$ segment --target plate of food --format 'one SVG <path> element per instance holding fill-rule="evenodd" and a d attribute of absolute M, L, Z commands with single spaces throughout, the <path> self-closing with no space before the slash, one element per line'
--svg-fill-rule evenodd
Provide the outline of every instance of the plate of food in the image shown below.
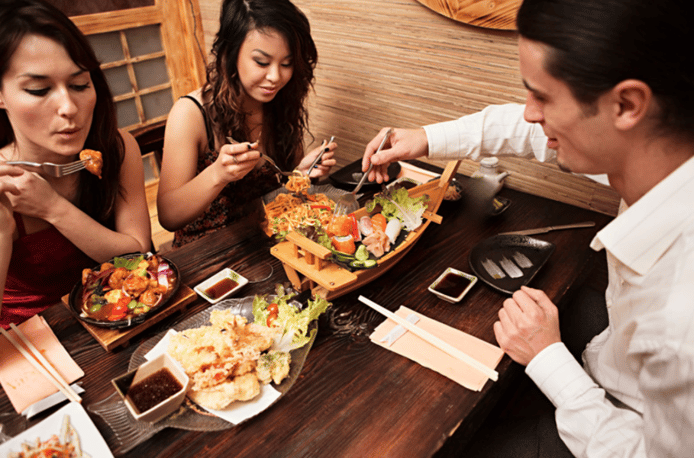
<path fill-rule="evenodd" d="M 521 287 L 528 284 L 547 261 L 555 248 L 555 244 L 523 235 L 507 234 L 509 235 L 497 235 L 484 240 L 474 247 L 470 252 L 469 263 L 472 270 L 480 279 L 495 289 L 507 294 L 512 294 Z"/>
<path fill-rule="evenodd" d="M 302 304 L 292 299 L 295 294 L 278 285 L 272 294 L 226 299 L 181 322 L 171 330 L 161 333 L 142 344 L 132 355 L 129 370 L 134 370 L 149 359 L 167 351 L 181 365 L 191 379 L 191 387 L 179 411 L 155 424 L 157 430 L 168 427 L 190 430 L 209 431 L 228 429 L 262 412 L 280 399 L 296 382 L 316 335 L 318 318 L 331 304 L 320 297 Z M 125 428 L 129 423 L 134 430 L 142 427 L 127 412 L 122 402 L 89 406 L 114 428 Z"/>
<path fill-rule="evenodd" d="M 178 269 L 174 263 L 166 257 L 150 253 L 132 253 L 115 257 L 104 263 L 83 271 L 82 280 L 73 287 L 68 299 L 69 308 L 79 319 L 89 324 L 101 327 L 116 329 L 125 328 L 141 323 L 164 308 L 177 291 L 180 284 L 180 277 Z"/>
<path fill-rule="evenodd" d="M 287 234 L 294 231 L 332 252 L 331 261 L 350 271 L 369 269 L 377 267 L 378 260 L 388 253 L 393 251 L 404 242 L 408 234 L 422 223 L 422 214 L 427 209 L 428 195 L 410 197 L 407 186 L 402 183 L 397 183 L 376 194 L 366 205 L 367 214 L 358 217 L 354 214 L 334 216 L 333 212 L 335 205 L 334 201 L 325 194 L 319 193 L 296 196 L 289 194 L 277 194 L 275 199 L 266 203 L 265 208 L 267 219 L 266 233 L 280 242 L 284 241 Z"/>
<path fill-rule="evenodd" d="M 0 445 L 0 456 L 11 458 L 36 457 L 49 456 L 59 458 L 83 457 L 104 458 L 113 457 L 111 451 L 85 410 L 79 403 L 71 402 L 60 409 L 39 423 Z"/>

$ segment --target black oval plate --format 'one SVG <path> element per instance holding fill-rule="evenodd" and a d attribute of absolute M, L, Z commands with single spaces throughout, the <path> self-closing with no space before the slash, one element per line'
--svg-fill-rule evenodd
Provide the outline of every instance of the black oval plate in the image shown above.
<path fill-rule="evenodd" d="M 118 329 L 127 328 L 142 323 L 149 317 L 164 309 L 168 302 L 176 293 L 180 285 L 180 273 L 176 265 L 169 259 L 164 256 L 158 255 L 163 261 L 164 259 L 174 271 L 176 276 L 176 281 L 169 295 L 162 300 L 159 305 L 147 312 L 126 320 L 112 321 L 102 321 L 83 316 L 81 307 L 82 285 L 81 280 L 74 286 L 70 293 L 68 301 L 70 310 L 76 318 L 84 322 L 95 326 L 113 329 Z M 116 257 L 125 258 L 134 258 L 142 255 L 146 256 L 148 253 L 130 253 Z M 92 270 L 98 269 L 102 264 L 97 264 Z M 106 262 L 113 262 L 113 258 Z"/>
<path fill-rule="evenodd" d="M 555 249 L 555 245 L 548 242 L 522 235 L 497 235 L 482 241 L 471 250 L 469 261 L 470 267 L 477 277 L 495 289 L 507 294 L 512 294 L 521 287 L 528 284 L 546 262 Z M 523 275 L 513 278 L 507 270 L 502 267 L 502 262 L 511 262 Z M 502 272 L 503 276 L 494 276 L 488 268 L 490 262 Z M 525 263 L 529 261 L 530 265 Z"/>
<path fill-rule="evenodd" d="M 347 165 L 329 176 L 330 180 L 338 187 L 352 192 L 359 181 L 356 174 L 362 174 L 361 163 L 361 159 L 360 159 Z M 397 177 L 401 170 L 401 165 L 397 162 L 389 164 L 388 171 L 389 180 L 386 184 L 394 181 Z M 369 190 L 379 190 L 382 185 L 376 182 L 371 182 L 367 180 L 363 184 L 360 191 Z"/>

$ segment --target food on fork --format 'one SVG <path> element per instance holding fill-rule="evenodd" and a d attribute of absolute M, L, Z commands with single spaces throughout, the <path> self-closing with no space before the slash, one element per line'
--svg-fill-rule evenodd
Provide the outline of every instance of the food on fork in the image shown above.
<path fill-rule="evenodd" d="M 102 178 L 101 174 L 103 163 L 102 154 L 98 151 L 89 149 L 85 149 L 80 152 L 79 156 L 80 160 L 86 160 L 85 168 L 91 173 L 95 175 L 100 179 Z"/>
<path fill-rule="evenodd" d="M 305 175 L 298 171 L 294 171 L 288 178 L 288 182 L 285 184 L 285 188 L 291 192 L 296 194 L 308 191 L 311 185 L 311 181 L 309 177 Z"/>

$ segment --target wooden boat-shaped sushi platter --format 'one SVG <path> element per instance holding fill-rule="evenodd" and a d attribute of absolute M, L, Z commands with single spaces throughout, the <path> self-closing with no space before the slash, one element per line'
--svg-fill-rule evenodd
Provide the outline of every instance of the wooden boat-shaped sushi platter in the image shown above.
<path fill-rule="evenodd" d="M 411 197 L 428 195 L 427 209 L 422 217 L 423 221 L 419 227 L 408 233 L 404 241 L 380 258 L 375 268 L 351 271 L 331 261 L 332 251 L 296 232 L 290 232 L 284 240 L 271 248 L 271 254 L 282 262 L 286 274 L 295 289 L 302 292 L 310 289 L 313 294 L 332 300 L 369 283 L 382 275 L 402 259 L 412 248 L 432 221 L 440 225 L 442 218 L 437 213 L 446 191 L 460 164 L 460 161 L 453 161 L 448 163 L 441 176 L 436 179 L 411 188 L 408 192 Z M 356 219 L 370 214 L 363 206 L 355 213 Z"/>

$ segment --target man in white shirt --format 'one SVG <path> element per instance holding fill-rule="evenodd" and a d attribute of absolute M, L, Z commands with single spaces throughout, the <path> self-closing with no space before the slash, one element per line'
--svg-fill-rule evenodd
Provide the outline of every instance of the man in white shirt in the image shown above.
<path fill-rule="evenodd" d="M 680 0 L 524 0 L 518 15 L 520 73 L 529 92 L 523 114 L 527 123 L 520 121 L 520 108 L 512 106 L 491 107 L 475 115 L 421 129 L 395 129 L 386 147 L 377 155 L 372 155 L 383 137 L 384 130 L 365 148 L 364 171 L 371 160 L 375 166 L 370 178 L 383 182 L 388 162 L 424 156 L 445 159 L 494 153 L 533 155 L 542 160 L 555 159 L 562 169 L 581 174 L 604 174 L 623 200 L 623 212 L 595 236 L 591 248 L 607 251 L 609 283 L 605 296 L 610 326 L 592 340 L 584 352 L 581 367 L 561 342 L 557 308 L 542 291 L 524 287 L 504 302 L 494 329 L 499 346 L 513 359 L 526 367 L 526 373 L 554 405 L 557 433 L 574 456 L 599 457 L 625 456 L 694 457 L 694 58 L 677 43 L 694 43 L 694 4 Z M 542 452 L 525 455 L 518 449 L 510 456 L 542 456 Z"/>

